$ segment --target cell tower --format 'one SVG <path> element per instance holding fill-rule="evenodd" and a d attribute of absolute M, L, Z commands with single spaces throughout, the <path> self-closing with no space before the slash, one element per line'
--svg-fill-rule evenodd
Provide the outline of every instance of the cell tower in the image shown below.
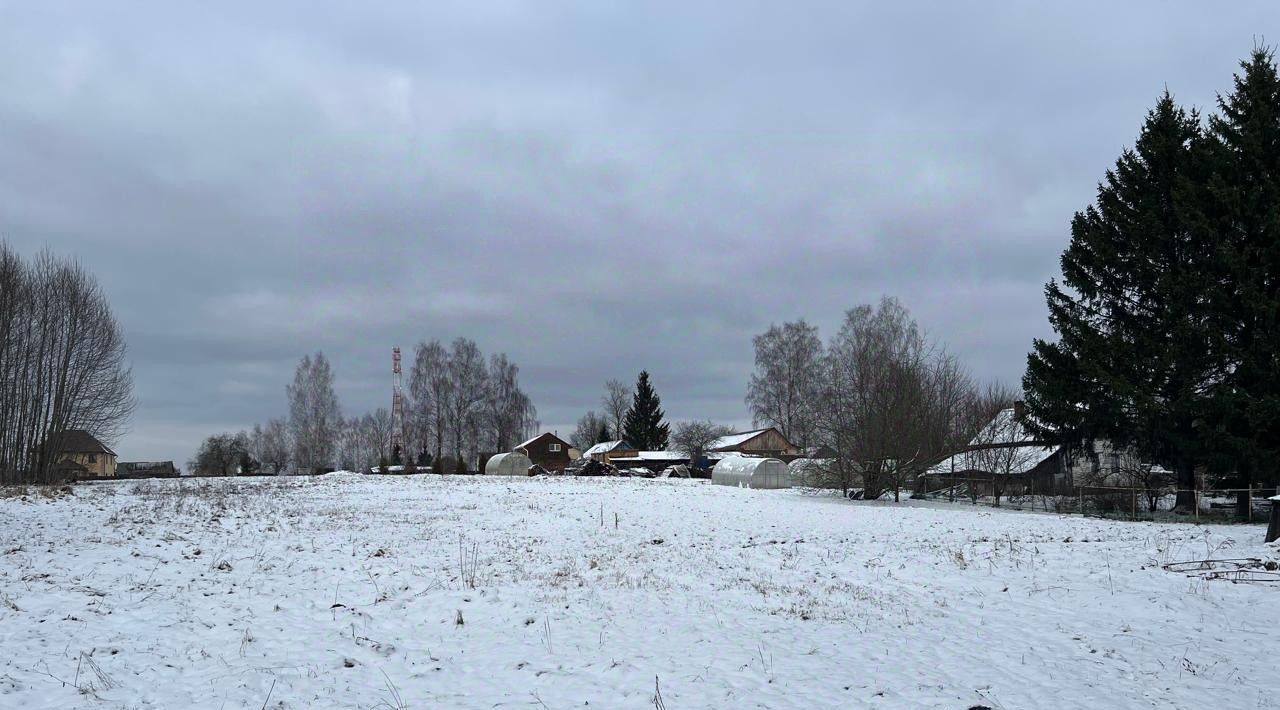
<path fill-rule="evenodd" d="M 391 443 L 392 452 L 399 452 L 404 457 L 403 436 L 404 421 L 402 387 L 401 364 L 401 354 L 399 346 L 393 348 L 393 386 L 392 409 L 393 425 Z"/>

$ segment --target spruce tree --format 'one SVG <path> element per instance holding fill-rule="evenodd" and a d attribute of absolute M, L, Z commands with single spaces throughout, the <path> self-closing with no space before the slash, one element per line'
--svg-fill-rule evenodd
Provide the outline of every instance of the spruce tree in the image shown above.
<path fill-rule="evenodd" d="M 1023 382 L 1029 415 L 1027 425 L 1041 437 L 1073 447 L 1104 439 L 1177 469 L 1180 489 L 1193 489 L 1195 467 L 1204 454 L 1197 418 L 1206 408 L 1204 384 L 1215 372 L 1208 301 L 1214 292 L 1214 236 L 1201 215 L 1208 162 L 1198 117 L 1179 108 L 1167 91 L 1147 117 L 1133 150 L 1125 150 L 1099 186 L 1095 203 L 1073 217 L 1070 244 L 1061 259 L 1063 283 L 1052 281 L 1045 287 L 1051 324 L 1058 335 L 1057 342 L 1035 341 Z M 1194 500 L 1193 493 L 1179 494 L 1181 506 Z"/>
<path fill-rule="evenodd" d="M 639 375 L 631 406 L 624 416 L 622 438 L 638 450 L 665 450 L 668 444 L 669 432 L 669 425 L 664 422 L 664 413 L 661 407 L 659 398 L 651 385 L 647 371 L 642 371 Z"/>
<path fill-rule="evenodd" d="M 603 423 L 597 435 L 595 443 L 605 443 L 611 441 L 611 435 L 607 423 Z"/>
<path fill-rule="evenodd" d="M 1214 151 L 1215 173 L 1211 185 L 1214 228 L 1222 236 L 1221 307 L 1218 312 L 1221 325 L 1224 372 L 1228 374 L 1223 403 L 1214 413 L 1212 431 L 1219 432 L 1226 452 L 1224 464 L 1236 472 L 1229 485 L 1274 484 L 1280 481 L 1277 463 L 1280 459 L 1280 79 L 1272 49 L 1256 48 L 1235 77 L 1232 93 L 1218 99 L 1219 115 L 1211 117 L 1209 134 Z"/>

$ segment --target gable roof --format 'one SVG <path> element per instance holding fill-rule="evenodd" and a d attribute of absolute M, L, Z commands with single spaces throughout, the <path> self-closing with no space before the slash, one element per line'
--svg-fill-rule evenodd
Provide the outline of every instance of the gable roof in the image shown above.
<path fill-rule="evenodd" d="M 546 437 L 550 437 L 561 443 L 566 451 L 567 451 L 570 446 L 569 444 L 552 432 L 544 432 L 520 444 L 513 448 L 513 452 L 521 449 L 525 449 L 536 442 Z"/>
<path fill-rule="evenodd" d="M 708 451 L 717 451 L 740 446 L 768 432 L 773 431 L 782 439 L 787 440 L 776 427 L 767 427 L 765 428 L 731 434 L 720 438 L 710 443 L 707 447 Z"/>
<path fill-rule="evenodd" d="M 1001 471 L 983 472 L 1016 475 L 1025 474 L 1056 453 L 1060 448 L 1053 446 L 1047 446 L 1038 441 L 1016 416 L 1016 408 L 1008 408 L 1001 411 L 970 441 L 968 450 L 945 459 L 929 469 L 928 473 L 944 473 L 982 470 L 984 466 L 989 466 L 988 451 L 997 450 L 1001 452 L 998 458 Z"/>
<path fill-rule="evenodd" d="M 86 431 L 80 430 L 70 430 L 51 436 L 48 441 L 48 445 L 64 453 L 85 454 L 96 454 L 100 453 L 115 456 L 115 452 L 106 446 L 95 437 Z"/>
<path fill-rule="evenodd" d="M 601 454 L 621 449 L 631 449 L 631 446 L 622 440 L 611 441 L 598 443 L 592 446 L 583 452 L 583 456 L 589 456 L 597 454 Z"/>
<path fill-rule="evenodd" d="M 683 453 L 675 451 L 656 451 L 638 451 L 636 456 L 615 458 L 610 460 L 616 463 L 621 462 L 662 461 L 688 461 L 688 456 Z"/>

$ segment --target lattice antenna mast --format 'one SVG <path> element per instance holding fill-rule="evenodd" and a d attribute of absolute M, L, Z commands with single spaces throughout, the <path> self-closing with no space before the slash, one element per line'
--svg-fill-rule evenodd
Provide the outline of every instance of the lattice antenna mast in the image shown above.
<path fill-rule="evenodd" d="M 392 415 L 393 419 L 391 445 L 393 453 L 398 450 L 403 458 L 404 452 L 403 439 L 404 421 L 401 368 L 401 352 L 399 347 L 393 347 L 393 380 Z"/>

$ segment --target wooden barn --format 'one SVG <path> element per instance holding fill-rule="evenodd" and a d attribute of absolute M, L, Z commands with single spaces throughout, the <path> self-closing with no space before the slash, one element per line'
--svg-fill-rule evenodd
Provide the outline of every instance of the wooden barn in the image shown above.
<path fill-rule="evenodd" d="M 709 458 L 714 458 L 715 453 L 737 453 L 753 456 L 776 458 L 786 461 L 801 457 L 805 454 L 800 448 L 791 442 L 775 427 L 766 428 L 736 433 L 718 439 L 707 448 Z"/>

